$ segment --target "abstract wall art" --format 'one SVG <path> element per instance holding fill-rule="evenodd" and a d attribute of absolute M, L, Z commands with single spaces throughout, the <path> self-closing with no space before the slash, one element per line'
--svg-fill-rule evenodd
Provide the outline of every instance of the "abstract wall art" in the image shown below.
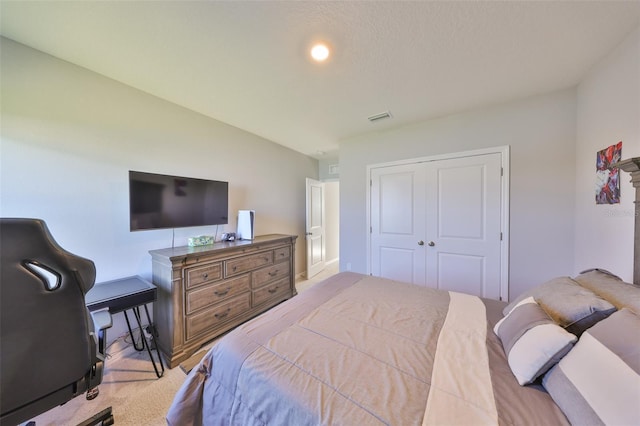
<path fill-rule="evenodd" d="M 596 165 L 596 177 L 595 196 L 596 204 L 620 204 L 620 199 L 619 169 L 610 165 L 619 162 L 621 159 L 622 141 L 617 143 L 597 152 Z"/>

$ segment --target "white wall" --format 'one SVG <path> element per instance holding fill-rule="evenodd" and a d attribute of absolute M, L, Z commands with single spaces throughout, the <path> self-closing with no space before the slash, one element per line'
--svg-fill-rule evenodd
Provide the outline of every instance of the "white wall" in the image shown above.
<path fill-rule="evenodd" d="M 596 205 L 594 197 L 596 152 L 618 142 L 623 141 L 622 159 L 640 156 L 640 28 L 636 28 L 613 52 L 599 62 L 583 80 L 577 90 L 576 199 L 575 216 L 575 273 L 587 268 L 600 267 L 612 271 L 627 281 L 632 282 L 633 270 L 634 189 L 630 182 L 630 174 L 620 171 L 621 203 L 613 205 Z"/>
<path fill-rule="evenodd" d="M 1 127 L 0 215 L 4 217 L 37 217 L 45 220 L 57 241 L 67 250 L 93 260 L 97 266 L 97 282 L 135 274 L 151 279 L 151 259 L 147 251 L 172 246 L 172 230 L 129 232 L 128 169 L 229 181 L 229 225 L 220 227 L 217 232 L 235 231 L 237 209 L 256 209 L 256 234 L 281 233 L 298 235 L 296 272 L 305 271 L 304 227 L 305 217 L 305 177 L 318 178 L 318 161 L 254 135 L 157 98 L 112 80 L 6 39 L 1 38 Z M 175 231 L 175 246 L 186 245 L 188 237 L 216 232 L 214 227 L 179 229 Z"/>
<path fill-rule="evenodd" d="M 325 258 L 328 263 L 339 260 L 339 226 L 340 206 L 339 202 L 340 192 L 339 188 L 340 186 L 338 181 L 330 181 L 328 182 L 324 182 L 325 194 L 324 192 L 325 206 L 325 215 L 326 229 L 325 227 L 326 253 Z"/>
<path fill-rule="evenodd" d="M 330 158 L 319 160 L 319 172 L 320 180 L 325 182 L 328 181 L 335 181 L 339 180 L 339 166 L 337 173 L 331 173 L 335 170 L 332 169 L 333 166 L 339 165 L 339 160 L 336 156 L 335 158 Z"/>
<path fill-rule="evenodd" d="M 340 160 L 336 157 L 319 160 L 319 171 L 320 179 L 325 185 L 325 219 L 326 223 L 325 232 L 326 249 L 325 254 L 325 259 L 328 263 L 337 262 L 339 259 L 340 242 L 339 231 L 340 233 L 339 224 L 340 209 L 339 200 L 339 171 L 333 174 L 333 166 L 338 165 Z"/>
<path fill-rule="evenodd" d="M 370 164 L 505 145 L 511 145 L 510 240 L 510 297 L 513 298 L 525 290 L 558 275 L 569 275 L 573 272 L 575 156 L 575 89 L 563 91 L 429 121 L 384 132 L 374 133 L 342 141 L 340 145 L 340 270 L 346 270 L 349 263 L 353 271 L 366 272 L 366 193 L 368 187 L 365 167 Z"/>

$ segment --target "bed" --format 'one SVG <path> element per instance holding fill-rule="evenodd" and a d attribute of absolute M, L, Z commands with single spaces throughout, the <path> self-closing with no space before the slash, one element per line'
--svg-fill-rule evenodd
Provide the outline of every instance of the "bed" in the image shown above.
<path fill-rule="evenodd" d="M 508 304 L 454 292 L 431 289 L 350 272 L 341 272 L 233 330 L 220 340 L 190 373 L 167 413 L 168 425 L 455 425 L 489 425 L 638 424 L 640 409 L 640 286 L 625 282 L 608 271 L 593 268 L 573 277 L 558 277 L 535 287 Z M 637 266 L 640 247 L 636 247 L 635 262 Z"/>
<path fill-rule="evenodd" d="M 568 424 L 566 416 L 540 382 L 541 375 L 530 372 L 532 359 L 527 359 L 522 372 L 532 380 L 522 385 L 513 368 L 521 368 L 508 357 L 501 339 L 494 329 L 504 316 L 505 307 L 518 312 L 504 303 L 453 292 L 431 289 L 343 271 L 234 330 L 213 347 L 193 370 L 176 396 L 167 416 L 170 425 L 206 424 L 272 425 L 365 424 L 412 425 L 429 424 Z M 586 311 L 599 314 L 593 321 L 599 322 L 616 310 L 590 306 Z M 563 335 L 561 358 L 577 339 Z M 535 340 L 523 349 L 528 354 L 533 346 L 545 346 Z M 514 302 L 520 308 L 527 305 L 524 297 Z M 640 289 L 625 283 L 639 294 Z M 589 271 L 593 274 L 607 275 L 598 271 Z"/>

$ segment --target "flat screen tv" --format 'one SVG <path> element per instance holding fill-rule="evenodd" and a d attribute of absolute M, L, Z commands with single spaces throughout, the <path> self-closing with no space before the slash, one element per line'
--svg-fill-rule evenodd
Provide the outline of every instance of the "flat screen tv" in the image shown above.
<path fill-rule="evenodd" d="M 130 231 L 157 229 L 189 227 L 224 224 L 228 224 L 228 182 L 157 174 L 129 170 Z"/>

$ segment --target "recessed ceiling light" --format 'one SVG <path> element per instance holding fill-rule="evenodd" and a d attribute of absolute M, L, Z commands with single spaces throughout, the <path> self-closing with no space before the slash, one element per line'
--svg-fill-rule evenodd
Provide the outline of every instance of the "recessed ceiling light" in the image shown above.
<path fill-rule="evenodd" d="M 327 45 L 322 43 L 317 43 L 312 47 L 311 52 L 310 52 L 313 59 L 318 62 L 322 62 L 324 61 L 328 58 L 329 54 L 329 49 Z"/>

